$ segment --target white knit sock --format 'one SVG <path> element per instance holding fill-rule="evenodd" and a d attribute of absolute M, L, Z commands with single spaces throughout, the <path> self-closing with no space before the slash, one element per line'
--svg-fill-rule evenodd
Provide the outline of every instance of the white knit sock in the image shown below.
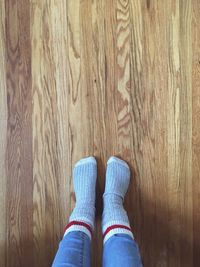
<path fill-rule="evenodd" d="M 74 209 L 70 217 L 69 222 L 65 229 L 65 234 L 66 234 L 72 231 L 81 231 L 87 234 L 91 239 L 92 230 L 94 226 L 95 210 L 95 194 L 97 174 L 97 165 L 96 161 L 94 157 L 88 157 L 80 160 L 76 163 L 73 172 L 73 180 L 74 188 L 76 199 L 76 204 Z"/>
<path fill-rule="evenodd" d="M 119 233 L 124 233 L 129 235 L 133 237 L 130 226 L 128 217 L 126 212 L 123 206 L 123 201 L 129 185 L 130 177 L 130 170 L 128 164 L 124 161 L 116 157 L 111 157 L 108 161 L 107 166 L 105 191 L 103 197 L 104 207 L 102 219 L 102 228 L 104 239 L 104 244 L 112 235 Z"/>

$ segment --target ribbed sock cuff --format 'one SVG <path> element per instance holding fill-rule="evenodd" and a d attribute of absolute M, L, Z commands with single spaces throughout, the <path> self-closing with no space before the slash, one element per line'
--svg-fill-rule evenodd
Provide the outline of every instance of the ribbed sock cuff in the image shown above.
<path fill-rule="evenodd" d="M 134 237 L 130 227 L 129 223 L 127 223 L 120 221 L 110 221 L 110 222 L 104 225 L 102 230 L 103 232 L 103 239 L 104 245 L 106 241 L 114 235 L 117 234 L 126 234 L 133 238 L 134 240 Z"/>
<path fill-rule="evenodd" d="M 69 222 L 66 226 L 64 230 L 64 236 L 73 231 L 80 231 L 85 233 L 90 239 L 91 241 L 92 235 L 92 227 L 88 224 L 82 221 L 73 221 Z"/>

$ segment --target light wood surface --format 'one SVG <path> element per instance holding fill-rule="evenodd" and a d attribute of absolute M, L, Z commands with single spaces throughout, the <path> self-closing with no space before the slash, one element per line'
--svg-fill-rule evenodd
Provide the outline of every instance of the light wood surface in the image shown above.
<path fill-rule="evenodd" d="M 93 266 L 101 267 L 102 246 L 101 225 L 102 199 L 106 161 L 112 154 L 121 157 L 131 165 L 132 177 L 125 203 L 135 237 L 140 247 L 144 266 L 193 267 L 200 267 L 200 85 L 200 2 L 196 0 L 71 0 L 67 1 L 51 0 L 0 0 L 0 198 L 0 267 L 43 267 L 50 266 L 69 216 L 75 202 L 71 173 L 74 163 L 82 157 L 95 154 L 98 161 L 97 204 L 96 229 L 93 240 Z"/>

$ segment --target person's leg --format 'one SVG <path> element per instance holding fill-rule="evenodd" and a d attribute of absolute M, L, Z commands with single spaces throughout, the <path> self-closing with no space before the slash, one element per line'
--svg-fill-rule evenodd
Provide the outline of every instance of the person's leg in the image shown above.
<path fill-rule="evenodd" d="M 72 231 L 65 235 L 59 245 L 59 247 L 56 255 L 53 262 L 52 267 L 69 267 L 67 266 L 74 267 L 80 267 L 85 266 L 89 267 L 90 265 L 90 249 L 91 241 L 87 234 L 81 231 Z"/>
<path fill-rule="evenodd" d="M 94 226 L 95 210 L 95 192 L 97 173 L 97 168 L 96 161 L 94 157 L 89 157 L 81 160 L 76 163 L 73 173 L 73 180 L 74 188 L 76 199 L 76 204 L 74 209 L 70 217 L 68 225 L 66 226 L 64 236 L 60 244 L 52 266 L 55 267 L 65 267 L 69 266 L 84 267 L 90 267 L 90 247 L 92 232 Z"/>
<path fill-rule="evenodd" d="M 123 201 L 129 185 L 130 177 L 130 171 L 127 163 L 115 157 L 111 157 L 107 163 L 106 180 L 105 191 L 103 197 L 104 206 L 102 222 L 102 227 L 104 243 L 103 254 L 103 267 L 116 267 L 120 266 L 127 267 L 142 267 L 141 259 L 137 243 L 135 242 L 130 226 L 128 217 L 126 212 L 123 206 Z"/>
<path fill-rule="evenodd" d="M 105 243 L 104 245 L 103 262 L 103 266 L 106 267 L 119 267 L 117 266 L 124 267 L 142 267 L 141 259 L 139 249 L 137 244 L 133 238 L 126 234 L 115 234 L 109 238 Z"/>

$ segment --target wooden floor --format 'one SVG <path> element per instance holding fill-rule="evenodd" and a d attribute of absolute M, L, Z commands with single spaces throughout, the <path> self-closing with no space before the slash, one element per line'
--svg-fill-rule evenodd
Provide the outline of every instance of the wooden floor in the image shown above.
<path fill-rule="evenodd" d="M 104 187 L 105 164 L 110 155 L 118 155 L 130 164 L 132 171 L 132 179 L 125 203 L 136 239 L 140 246 L 144 267 L 183 267 L 200 266 L 200 92 L 200 0 L 194 0 L 49 0 L 0 0 L 0 199 L 0 267 L 43 267 L 50 266 L 69 215 L 74 205 L 71 171 L 74 163 L 83 156 L 92 155 L 97 156 L 99 171 L 97 190 L 97 225 L 93 243 L 93 266 L 101 266 L 101 257 L 102 241 L 100 223 L 102 204 L 101 198 Z"/>

